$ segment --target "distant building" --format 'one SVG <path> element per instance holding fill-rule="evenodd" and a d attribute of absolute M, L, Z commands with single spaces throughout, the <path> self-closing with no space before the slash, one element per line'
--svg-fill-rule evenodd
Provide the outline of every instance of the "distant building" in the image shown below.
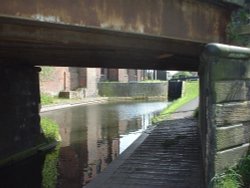
<path fill-rule="evenodd" d="M 42 67 L 42 70 L 40 74 L 40 87 L 41 93 L 46 93 L 55 96 L 57 96 L 62 93 L 64 97 L 73 98 L 93 97 L 98 95 L 97 83 L 101 81 L 129 82 L 136 81 L 141 81 L 143 76 L 143 71 L 139 70 L 125 69 L 115 69 L 93 68 L 87 68 L 65 67 Z M 76 97 L 70 97 L 71 95 L 70 93 L 76 94 Z"/>
<path fill-rule="evenodd" d="M 141 81 L 143 78 L 143 72 L 142 70 L 126 69 L 106 69 L 102 68 L 101 71 L 101 80 L 99 81 L 110 81 L 123 82 L 127 83 L 125 82 L 137 81 Z"/>
<path fill-rule="evenodd" d="M 47 93 L 51 95 L 57 95 L 62 91 L 71 91 L 76 90 L 80 88 L 84 89 L 84 97 L 88 97 L 95 96 L 98 94 L 97 85 L 100 79 L 101 73 L 99 68 L 85 68 L 65 67 L 42 67 L 42 71 L 40 74 L 40 89 L 42 93 Z"/>

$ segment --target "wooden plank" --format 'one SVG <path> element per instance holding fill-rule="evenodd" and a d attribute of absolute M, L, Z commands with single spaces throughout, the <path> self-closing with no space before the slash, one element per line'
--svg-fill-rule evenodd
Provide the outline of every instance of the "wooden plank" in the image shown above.
<path fill-rule="evenodd" d="M 250 101 L 245 101 L 247 102 L 238 102 L 222 104 L 218 104 L 212 105 L 212 106 L 214 113 L 214 120 L 216 125 L 219 126 L 235 124 L 239 124 L 238 123 L 250 121 Z"/>
<path fill-rule="evenodd" d="M 239 145 L 244 144 L 249 142 L 249 138 L 250 132 L 249 133 L 250 128 L 250 124 L 244 124 L 246 125 L 240 124 L 236 124 L 238 125 L 235 125 L 227 127 L 220 127 L 216 129 L 217 133 L 216 132 L 217 150 L 225 150 L 225 149 L 234 147 Z"/>
<path fill-rule="evenodd" d="M 222 173 L 225 169 L 234 165 L 237 164 L 242 157 L 246 156 L 249 149 L 250 144 L 244 144 L 244 145 L 231 149 L 226 150 L 219 152 L 217 152 L 215 159 L 215 172 L 218 173 Z"/>
<path fill-rule="evenodd" d="M 243 101 L 250 100 L 250 81 L 242 80 L 232 80 L 228 81 L 219 81 L 214 83 L 213 90 L 213 102 L 215 103 L 219 103 L 233 101 Z"/>

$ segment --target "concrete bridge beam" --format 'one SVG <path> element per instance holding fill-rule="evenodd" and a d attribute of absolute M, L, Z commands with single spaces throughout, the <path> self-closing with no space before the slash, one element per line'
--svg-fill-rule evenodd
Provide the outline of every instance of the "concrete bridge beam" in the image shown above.
<path fill-rule="evenodd" d="M 21 152 L 27 151 L 41 143 L 42 139 L 40 124 L 39 107 L 40 101 L 39 84 L 39 80 L 38 75 L 39 69 L 34 67 L 26 66 L 0 66 L 0 84 L 1 88 L 0 97 L 0 115 L 1 113 L 0 123 L 1 128 L 0 135 L 0 164 L 13 160 L 13 155 L 17 156 L 16 155 Z"/>
<path fill-rule="evenodd" d="M 197 71 L 199 64 L 199 55 L 205 44 L 212 41 L 222 43 L 226 41 L 226 31 L 227 25 L 230 20 L 231 13 L 236 7 L 221 0 L 217 1 L 212 0 L 149 0 L 145 1 L 137 0 L 73 0 L 56 1 L 40 0 L 33 1 L 27 0 L 1 0 L 0 13 L 0 64 L 4 63 L 15 64 L 19 62 L 29 63 L 29 65 L 36 65 L 95 67 L 118 68 L 151 69 L 168 70 L 184 70 Z"/>
<path fill-rule="evenodd" d="M 154 35 L 172 38 L 177 38 L 186 40 L 207 42 L 214 41 L 223 42 L 225 38 L 226 23 L 230 20 L 231 6 L 221 0 L 166 0 L 149 0 L 145 1 L 137 0 L 76 0 L 73 1 L 69 0 L 60 1 L 38 0 L 34 1 L 26 0 L 1 0 L 1 4 L 0 11 L 1 15 L 24 18 L 46 22 L 58 23 L 66 25 L 72 25 L 92 27 L 112 30 L 117 31 Z"/>
<path fill-rule="evenodd" d="M 213 187 L 212 178 L 217 174 L 224 172 L 226 168 L 232 166 L 238 162 L 242 157 L 246 155 L 249 150 L 250 130 L 250 49 L 217 44 L 208 44 L 201 56 L 200 77 L 200 114 L 200 126 L 202 142 L 203 155 L 203 159 L 205 171 L 206 182 L 209 187 Z"/>

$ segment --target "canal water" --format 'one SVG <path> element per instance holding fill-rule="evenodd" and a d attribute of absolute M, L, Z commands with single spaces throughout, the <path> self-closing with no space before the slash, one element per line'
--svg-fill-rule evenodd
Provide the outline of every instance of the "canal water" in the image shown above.
<path fill-rule="evenodd" d="M 52 187 L 54 186 L 62 188 L 76 188 L 83 187 L 93 179 L 98 174 L 106 168 L 111 161 L 115 159 L 128 147 L 133 143 L 150 124 L 152 117 L 167 106 L 167 102 L 125 102 L 121 103 L 112 103 L 81 106 L 44 113 L 40 116 L 50 118 L 59 124 L 62 141 L 55 151 L 46 154 L 41 154 L 13 166 L 4 168 L 0 170 L 0 174 L 1 180 L 0 187 Z"/>

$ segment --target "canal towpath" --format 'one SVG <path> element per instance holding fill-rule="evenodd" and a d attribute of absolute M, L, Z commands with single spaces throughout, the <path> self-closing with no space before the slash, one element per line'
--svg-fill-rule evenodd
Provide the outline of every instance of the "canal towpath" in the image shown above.
<path fill-rule="evenodd" d="M 106 170 L 100 174 L 91 182 L 85 188 L 157 188 L 203 188 L 201 150 L 199 142 L 197 120 L 192 117 L 193 112 L 198 105 L 198 99 L 195 99 L 178 109 L 173 115 L 171 119 L 160 122 L 151 132 L 146 132 L 120 156 L 108 166 Z"/>

